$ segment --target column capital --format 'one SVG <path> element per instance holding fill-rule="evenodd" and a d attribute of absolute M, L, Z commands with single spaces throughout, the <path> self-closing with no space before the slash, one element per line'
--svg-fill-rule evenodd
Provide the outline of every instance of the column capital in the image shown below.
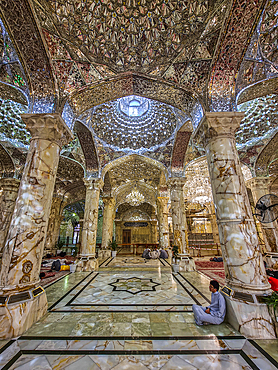
<path fill-rule="evenodd" d="M 167 184 L 171 188 L 180 188 L 180 190 L 183 190 L 183 188 L 186 182 L 186 178 L 184 177 L 172 177 L 168 179 Z"/>
<path fill-rule="evenodd" d="M 40 114 L 22 114 L 21 116 L 23 121 L 26 125 L 27 130 L 31 133 L 32 139 L 39 139 L 48 140 L 57 144 L 61 148 L 69 142 L 74 139 L 73 134 L 65 123 L 60 114 L 54 113 L 44 113 Z"/>
<path fill-rule="evenodd" d="M 20 180 L 15 178 L 1 178 L 0 181 L 0 187 L 2 190 L 9 191 L 18 191 L 20 183 Z"/>
<path fill-rule="evenodd" d="M 83 180 L 86 187 L 86 189 L 91 190 L 101 190 L 104 184 L 103 180 L 99 178 L 84 178 Z"/>
<path fill-rule="evenodd" d="M 273 178 L 269 177 L 255 177 L 246 181 L 246 186 L 251 188 L 251 190 L 264 189 L 265 189 L 267 193 L 269 190 L 269 188 L 273 180 Z"/>
<path fill-rule="evenodd" d="M 194 139 L 198 142 L 202 143 L 206 146 L 210 141 L 217 137 L 221 136 L 228 137 L 226 136 L 234 137 L 235 133 L 238 129 L 240 125 L 240 123 L 244 117 L 245 112 L 207 112 L 204 117 L 197 130 L 195 136 L 194 134 Z"/>
<path fill-rule="evenodd" d="M 116 202 L 114 197 L 110 197 L 106 196 L 108 197 L 102 197 L 102 200 L 104 204 L 104 206 L 114 206 Z"/>
<path fill-rule="evenodd" d="M 168 204 L 169 198 L 170 197 L 157 197 L 157 200 L 161 206 L 164 206 Z"/>

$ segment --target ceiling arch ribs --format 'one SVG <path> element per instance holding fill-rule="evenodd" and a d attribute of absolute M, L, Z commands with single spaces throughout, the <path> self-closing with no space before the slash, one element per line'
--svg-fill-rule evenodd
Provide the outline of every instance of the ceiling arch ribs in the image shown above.
<path fill-rule="evenodd" d="M 86 166 L 86 170 L 87 174 L 93 175 L 94 177 L 98 177 L 99 173 L 99 162 L 97 154 L 96 148 L 93 137 L 91 131 L 80 122 L 76 121 L 75 123 L 74 130 L 76 133 L 80 143 L 85 159 Z"/>
<path fill-rule="evenodd" d="M 269 175 L 268 174 L 268 169 L 270 164 L 274 159 L 278 158 L 278 131 L 262 149 L 259 154 L 255 162 L 254 169 L 255 167 L 255 172 L 256 176 L 260 177 Z"/>
<path fill-rule="evenodd" d="M 114 160 L 109 163 L 102 169 L 101 176 L 104 181 L 105 174 L 107 173 L 107 172 L 112 170 L 113 168 L 120 167 L 124 169 L 127 169 L 127 163 L 130 163 L 129 162 L 138 168 L 140 168 L 140 163 L 144 164 L 150 168 L 153 168 L 157 170 L 159 174 L 158 176 L 160 176 L 160 172 L 163 172 L 166 179 L 167 181 L 168 177 L 168 172 L 164 165 L 160 162 L 154 159 L 137 154 L 131 154 L 119 158 Z M 133 170 L 133 172 L 129 172 L 129 176 L 137 172 Z M 112 181 L 111 176 L 110 174 L 110 181 Z M 143 172 L 142 175 L 143 177 Z"/>
<path fill-rule="evenodd" d="M 235 87 L 237 74 L 253 33 L 264 8 L 267 0 L 255 0 L 251 2 L 247 2 L 244 0 L 233 0 L 230 8 L 230 12 L 225 26 L 222 38 L 211 72 L 209 87 L 209 111 L 232 111 L 236 109 L 235 102 Z"/>
<path fill-rule="evenodd" d="M 122 185 L 117 188 L 115 188 L 112 194 L 116 199 L 116 202 L 122 202 L 122 201 L 126 202 L 125 198 L 131 191 L 135 186 L 136 184 L 137 189 L 143 193 L 147 195 L 144 200 L 152 203 L 149 204 L 155 204 L 154 200 L 156 196 L 157 190 L 153 187 L 147 184 L 141 182 L 137 182 L 136 179 Z"/>
<path fill-rule="evenodd" d="M 4 147 L 4 146 L 0 144 L 0 173 L 2 177 L 13 177 L 15 173 L 16 168 L 13 160 L 11 156 L 8 152 Z"/>
<path fill-rule="evenodd" d="M 180 177 L 182 176 L 184 172 L 184 168 L 185 156 L 191 135 L 192 135 L 193 129 L 192 123 L 188 120 L 178 131 L 176 135 L 173 149 L 172 153 L 171 164 L 171 175 L 174 176 Z"/>
<path fill-rule="evenodd" d="M 278 94 L 278 77 L 274 77 L 272 78 L 266 79 L 255 83 L 251 85 L 240 91 L 240 92 L 237 97 L 237 102 L 236 100 L 237 105 L 241 104 L 248 101 L 271 94 Z"/>
<path fill-rule="evenodd" d="M 33 111 L 40 112 L 40 108 L 44 113 L 48 108 L 48 112 L 52 112 L 54 105 L 54 99 L 56 95 L 56 83 L 52 71 L 50 62 L 38 27 L 28 0 L 16 1 L 18 0 L 0 0 L 1 15 L 18 55 L 25 72 L 31 95 L 33 98 Z"/>
<path fill-rule="evenodd" d="M 131 95 L 136 95 L 165 103 L 177 108 L 191 115 L 196 107 L 201 105 L 197 98 L 190 92 L 174 84 L 155 78 L 132 72 L 129 72 L 120 74 L 115 77 L 107 79 L 97 84 L 93 84 L 70 95 L 68 101 L 77 117 L 87 110 L 93 107 L 104 103 L 108 101 Z"/>

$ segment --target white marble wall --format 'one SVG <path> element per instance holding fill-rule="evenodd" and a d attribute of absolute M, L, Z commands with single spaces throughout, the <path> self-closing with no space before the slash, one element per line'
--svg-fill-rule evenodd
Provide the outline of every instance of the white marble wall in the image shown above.
<path fill-rule="evenodd" d="M 263 196 L 270 193 L 270 187 L 273 179 L 268 177 L 256 177 L 251 179 L 247 181 L 247 186 L 251 188 L 252 193 L 255 205 L 259 199 Z M 260 223 L 264 239 L 266 245 L 266 249 L 271 252 L 278 252 L 278 234 L 277 221 L 269 223 Z"/>
<path fill-rule="evenodd" d="M 169 198 L 167 197 L 158 197 L 157 200 L 158 210 L 159 228 L 160 246 L 164 248 L 168 248 L 170 245 L 169 235 L 168 214 L 168 204 Z"/>
<path fill-rule="evenodd" d="M 109 244 L 112 240 L 113 234 L 113 225 L 114 217 L 115 203 L 115 199 L 112 197 L 104 197 L 102 198 L 104 205 L 103 219 L 102 234 L 102 248 L 108 248 Z"/>
<path fill-rule="evenodd" d="M 2 178 L 0 181 L 0 190 L 1 188 L 0 195 L 0 257 L 2 256 L 3 250 L 8 232 L 15 205 L 16 199 L 17 198 L 20 180 L 13 178 Z"/>
<path fill-rule="evenodd" d="M 184 201 L 184 195 L 183 190 L 185 182 L 185 178 L 171 178 L 168 180 L 168 184 L 170 187 L 171 206 L 172 214 L 172 218 L 174 245 L 177 245 L 179 248 L 179 253 L 189 254 L 188 241 L 188 236 L 186 218 L 185 208 Z"/>

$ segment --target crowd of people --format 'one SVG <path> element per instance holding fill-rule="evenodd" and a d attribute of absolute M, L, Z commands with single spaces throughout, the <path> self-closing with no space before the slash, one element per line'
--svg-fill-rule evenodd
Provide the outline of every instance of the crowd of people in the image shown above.
<path fill-rule="evenodd" d="M 155 246 L 154 250 L 149 249 L 151 248 L 146 248 L 143 253 L 142 256 L 143 258 L 148 259 L 159 259 L 157 258 L 167 259 L 168 257 L 167 251 L 162 248 L 158 249 Z"/>

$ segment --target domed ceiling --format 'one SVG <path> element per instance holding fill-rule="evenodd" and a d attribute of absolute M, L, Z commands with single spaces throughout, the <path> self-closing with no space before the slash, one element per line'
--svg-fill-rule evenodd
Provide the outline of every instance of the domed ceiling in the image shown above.
<path fill-rule="evenodd" d="M 136 96 L 129 96 L 106 103 L 91 109 L 84 114 L 78 120 L 85 124 L 93 133 L 96 138 L 100 139 L 102 143 L 117 151 L 142 153 L 148 151 L 152 151 L 166 144 L 169 140 L 173 138 L 177 128 L 183 124 L 188 118 L 183 114 L 177 115 L 173 107 L 156 101 Z"/>

